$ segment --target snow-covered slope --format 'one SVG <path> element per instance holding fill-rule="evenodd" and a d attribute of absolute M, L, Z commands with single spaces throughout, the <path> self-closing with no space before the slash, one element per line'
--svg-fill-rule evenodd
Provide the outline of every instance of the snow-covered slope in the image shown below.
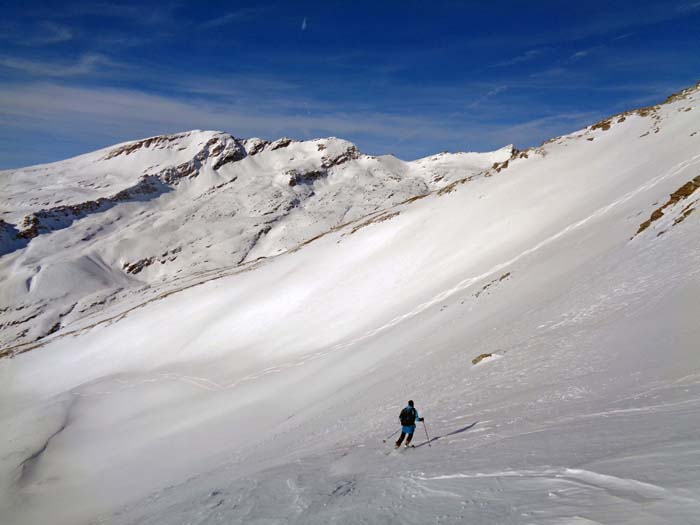
<path fill-rule="evenodd" d="M 468 174 L 425 196 L 365 216 L 286 253 L 182 281 L 175 287 L 135 293 L 45 339 L 34 349 L 0 361 L 0 420 L 6 437 L 0 448 L 1 513 L 11 523 L 289 523 L 693 523 L 700 514 L 700 444 L 696 436 L 700 409 L 699 303 L 700 283 L 700 91 L 696 88 L 673 97 L 665 104 L 620 115 L 528 151 L 514 153 L 481 175 Z M 389 437 L 397 428 L 397 414 L 408 398 L 413 398 L 428 427 L 418 429 L 416 449 L 394 452 Z M 428 160 L 402 166 L 427 186 L 433 180 L 416 173 Z M 383 159 L 355 159 L 382 166 Z M 471 361 L 481 354 L 493 354 L 474 365 Z"/>
<path fill-rule="evenodd" d="M 58 163 L 0 173 L 0 190 L 4 210 L 0 234 L 0 322 L 3 326 L 0 345 L 11 348 L 68 328 L 76 321 L 143 292 L 144 286 L 163 288 L 207 271 L 236 266 L 256 258 L 279 254 L 337 226 L 427 192 L 459 178 L 475 175 L 512 156 L 512 146 L 492 153 L 443 154 L 410 163 L 389 156 L 378 158 L 362 155 L 352 143 L 334 138 L 299 142 L 284 138 L 271 143 L 257 139 L 239 140 L 222 132 L 196 131 L 126 143 Z"/>

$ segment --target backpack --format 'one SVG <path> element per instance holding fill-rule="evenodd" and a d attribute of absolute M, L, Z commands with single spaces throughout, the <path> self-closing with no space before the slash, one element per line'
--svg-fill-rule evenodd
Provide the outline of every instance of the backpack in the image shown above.
<path fill-rule="evenodd" d="M 402 426 L 411 426 L 415 424 L 416 412 L 414 408 L 410 407 L 405 407 L 401 412 L 399 417 Z"/>

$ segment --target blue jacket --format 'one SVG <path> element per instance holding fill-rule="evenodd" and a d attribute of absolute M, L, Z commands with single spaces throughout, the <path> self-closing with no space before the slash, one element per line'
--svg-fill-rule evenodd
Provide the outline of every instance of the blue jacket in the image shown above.
<path fill-rule="evenodd" d="M 402 432 L 406 434 L 413 434 L 415 430 L 416 426 L 414 423 L 413 425 L 407 426 L 402 425 Z M 409 405 L 408 404 L 405 408 L 411 409 L 414 411 L 415 415 L 415 420 L 418 421 L 422 421 L 422 417 L 421 419 L 417 410 Z M 400 421 L 400 417 L 399 415 L 399 419 Z"/>

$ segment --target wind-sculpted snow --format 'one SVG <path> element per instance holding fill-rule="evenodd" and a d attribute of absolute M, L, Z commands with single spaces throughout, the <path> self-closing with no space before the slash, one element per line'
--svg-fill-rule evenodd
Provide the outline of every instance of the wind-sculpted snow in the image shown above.
<path fill-rule="evenodd" d="M 484 171 L 451 168 L 441 182 L 425 171 L 426 159 L 412 163 L 355 154 L 328 169 L 322 164 L 353 149 L 345 141 L 240 141 L 247 155 L 215 171 L 205 162 L 196 177 L 182 179 L 171 191 L 148 203 L 124 203 L 106 211 L 138 224 L 151 251 L 136 259 L 128 227 L 104 227 L 89 252 L 80 251 L 79 268 L 49 264 L 38 248 L 50 240 L 81 246 L 74 235 L 84 218 L 63 229 L 40 235 L 5 258 L 19 262 L 30 256 L 58 279 L 39 271 L 23 284 L 34 291 L 50 286 L 57 299 L 18 310 L 29 325 L 47 308 L 59 308 L 65 326 L 0 363 L 0 423 L 7 437 L 0 446 L 0 515 L 10 523 L 492 523 L 694 523 L 700 513 L 700 453 L 696 423 L 700 417 L 700 356 L 697 352 L 700 276 L 700 224 L 695 213 L 685 214 L 698 195 L 687 183 L 700 174 L 700 103 L 697 89 L 646 112 L 635 112 L 551 141 L 536 149 L 489 159 Z M 223 264 L 214 254 L 233 249 L 231 231 L 217 239 L 218 215 L 226 208 L 249 219 L 238 237 L 245 248 L 231 256 L 242 264 Z M 411 449 L 393 450 L 399 410 L 413 398 L 422 417 Z M 61 295 L 64 281 L 88 290 L 122 288 L 79 316 L 86 303 Z M 195 264 L 189 246 L 223 245 L 204 254 L 217 264 Z M 129 253 L 136 266 L 114 266 L 110 249 Z M 183 244 L 163 223 L 186 218 Z M 289 171 L 324 174 L 289 186 Z M 170 264 L 183 264 L 180 278 L 158 281 Z M 663 216 L 637 235 L 640 224 L 663 205 Z M 202 240 L 185 237 L 194 223 Z M 344 212 L 333 216 L 332 197 Z M 370 188 L 381 202 L 362 197 Z M 114 158 L 133 158 L 141 149 Z M 106 275 L 120 282 L 97 282 Z"/>

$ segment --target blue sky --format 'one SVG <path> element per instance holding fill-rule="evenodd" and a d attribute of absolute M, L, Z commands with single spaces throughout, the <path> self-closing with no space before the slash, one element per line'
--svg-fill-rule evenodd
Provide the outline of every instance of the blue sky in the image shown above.
<path fill-rule="evenodd" d="M 657 102 L 700 79 L 700 0 L 612 2 L 411 2 L 172 2 L 97 2 L 4 2 L 0 22 L 0 167 L 8 168 L 62 159 L 122 141 L 191 129 L 220 129 L 239 137 L 259 136 L 271 140 L 285 135 L 301 139 L 334 135 L 353 141 L 367 154 L 393 153 L 407 160 L 446 150 L 491 150 L 512 142 L 522 148 L 579 128 L 615 112 Z"/>

